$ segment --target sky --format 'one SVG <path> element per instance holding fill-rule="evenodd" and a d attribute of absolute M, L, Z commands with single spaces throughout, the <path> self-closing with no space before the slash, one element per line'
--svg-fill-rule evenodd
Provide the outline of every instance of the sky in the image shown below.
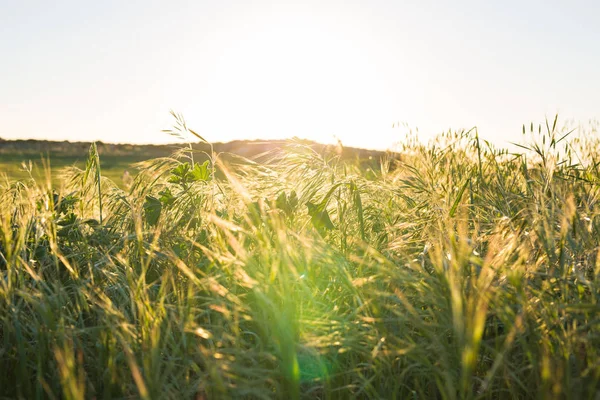
<path fill-rule="evenodd" d="M 237 139 L 281 139 L 296 136 L 329 144 L 340 139 L 344 145 L 386 150 L 405 138 L 408 130 L 417 130 L 424 140 L 444 131 L 477 128 L 480 136 L 497 144 L 520 140 L 522 123 L 543 122 L 546 117 L 585 123 L 600 116 L 600 1 L 401 1 L 372 0 L 368 1 L 255 1 L 251 0 L 173 1 L 50 1 L 0 0 L 0 139 L 24 138 L 125 143 L 164 143 L 176 141 L 161 131 L 173 125 L 170 109 L 183 114 L 189 126 L 212 142 L 224 142 Z"/>

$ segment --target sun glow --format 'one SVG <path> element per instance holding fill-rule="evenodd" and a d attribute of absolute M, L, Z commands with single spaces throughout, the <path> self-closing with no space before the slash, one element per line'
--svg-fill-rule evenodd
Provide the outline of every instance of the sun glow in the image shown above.
<path fill-rule="evenodd" d="M 338 139 L 348 145 L 376 148 L 384 148 L 390 144 L 391 124 L 394 118 L 394 95 L 381 72 L 381 55 L 377 53 L 377 47 L 368 47 L 368 40 L 349 31 L 335 32 L 315 18 L 298 18 L 264 25 L 259 22 L 240 40 L 229 40 L 218 51 L 205 53 L 198 58 L 208 59 L 210 66 L 202 68 L 205 74 L 196 76 L 187 83 L 201 91 L 186 95 L 185 84 L 181 84 L 180 103 L 181 108 L 194 126 L 201 125 L 207 136 L 218 140 L 234 138 L 242 133 L 247 137 L 270 139 L 296 136 L 331 143 Z"/>

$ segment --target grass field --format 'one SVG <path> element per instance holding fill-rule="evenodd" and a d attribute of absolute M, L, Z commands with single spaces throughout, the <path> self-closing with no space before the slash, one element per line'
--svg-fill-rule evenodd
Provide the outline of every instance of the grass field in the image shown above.
<path fill-rule="evenodd" d="M 147 160 L 126 187 L 105 174 L 111 161 L 92 146 L 86 162 L 62 175 L 59 188 L 47 180 L 0 183 L 0 384 L 0 395 L 7 398 L 282 399 L 410 399 L 599 398 L 600 377 L 600 180 L 598 140 L 571 138 L 550 121 L 541 134 L 532 125 L 532 139 L 517 155 L 492 148 L 472 132 L 444 135 L 428 145 L 406 144 L 400 161 L 381 160 L 380 170 L 374 171 L 295 143 L 258 161 L 235 157 L 226 159 L 214 153 L 206 163 L 195 162 L 184 149 L 174 157 Z"/>
<path fill-rule="evenodd" d="M 27 180 L 33 178 L 37 180 L 44 181 L 46 172 L 45 165 L 50 160 L 50 168 L 53 178 L 53 184 L 60 187 L 60 179 L 58 175 L 59 171 L 67 167 L 85 168 L 87 159 L 87 153 L 80 156 L 70 155 L 60 155 L 47 157 L 41 154 L 39 156 L 15 154 L 4 154 L 0 156 L 0 174 L 4 174 L 12 180 Z M 132 164 L 148 159 L 142 156 L 126 156 L 120 155 L 116 156 L 104 155 L 102 158 L 102 174 L 119 186 L 123 187 L 123 176 L 125 172 L 132 173 Z"/>
<path fill-rule="evenodd" d="M 61 142 L 30 140 L 8 141 L 0 139 L 0 179 L 7 177 L 12 180 L 45 180 L 49 170 L 54 185 L 58 188 L 61 184 L 60 171 L 66 168 L 73 167 L 85 169 L 88 150 L 91 143 L 79 142 Z M 129 175 L 136 173 L 134 164 L 147 160 L 171 156 L 183 144 L 153 145 L 138 145 L 97 143 L 97 148 L 102 160 L 102 175 L 123 189 L 126 185 L 122 178 L 126 170 Z M 221 154 L 223 158 L 234 156 L 254 157 L 280 148 L 284 142 L 276 141 L 239 141 L 209 144 L 203 142 L 195 143 L 193 147 L 196 160 L 204 161 L 207 157 L 206 153 L 212 148 L 214 152 Z M 360 164 L 362 168 L 378 168 L 377 160 L 386 153 L 378 151 L 344 147 L 339 155 L 342 160 Z M 335 152 L 337 148 L 332 148 L 312 142 L 298 139 L 292 142 L 305 144 L 320 153 Z"/>

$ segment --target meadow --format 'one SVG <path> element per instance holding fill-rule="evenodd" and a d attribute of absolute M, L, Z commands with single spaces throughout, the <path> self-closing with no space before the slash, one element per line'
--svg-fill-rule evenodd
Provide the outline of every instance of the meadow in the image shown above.
<path fill-rule="evenodd" d="M 21 180 L 5 179 L 0 182 L 0 371 L 0 398 L 282 399 L 473 399 L 536 398 L 597 399 L 600 394 L 600 141 L 559 128 L 556 120 L 523 128 L 525 144 L 515 152 L 499 149 L 480 139 L 476 130 L 444 134 L 427 144 L 407 140 L 398 156 L 381 156 L 375 168 L 296 141 L 252 158 L 223 153 L 206 143 L 201 151 L 185 145 L 170 155 L 135 163 L 130 182 L 120 183 L 105 174 L 108 158 L 92 143 L 84 163 Z M 178 118 L 172 133 L 206 142 Z"/>
<path fill-rule="evenodd" d="M 70 167 L 84 169 L 88 158 L 88 152 L 91 142 L 62 142 L 38 140 L 19 140 L 9 141 L 0 139 L 0 179 L 23 180 L 33 179 L 44 182 L 49 171 L 53 186 L 60 187 L 62 182 L 60 171 Z M 181 142 L 172 144 L 156 145 L 111 144 L 98 142 L 96 148 L 102 160 L 102 176 L 108 178 L 119 187 L 124 188 L 129 184 L 131 175 L 135 173 L 133 164 L 152 159 L 171 156 L 176 150 L 182 147 Z M 220 153 L 225 157 L 229 154 L 251 158 L 282 147 L 283 141 L 239 140 L 225 143 L 219 142 L 210 144 L 203 142 L 189 143 L 198 161 L 207 161 L 209 151 Z M 361 166 L 378 167 L 377 160 L 386 153 L 379 151 L 344 147 L 338 154 L 342 160 L 358 162 Z M 320 152 L 329 152 L 332 147 L 305 140 L 297 140 L 295 142 L 304 144 Z"/>
<path fill-rule="evenodd" d="M 85 168 L 91 143 L 81 142 L 60 142 L 29 140 L 23 140 L 9 141 L 0 139 L 0 179 L 21 180 L 33 180 L 45 181 L 47 172 L 55 172 L 50 175 L 53 185 L 60 187 L 61 183 L 60 171 L 66 168 L 73 167 L 81 169 Z M 118 145 L 98 143 L 97 148 L 102 158 L 102 174 L 121 187 L 125 186 L 123 179 L 125 172 L 133 173 L 132 164 L 153 158 L 171 155 L 174 146 L 156 146 L 144 145 L 140 146 L 128 145 Z"/>
<path fill-rule="evenodd" d="M 63 155 L 46 157 L 42 155 L 37 157 L 33 156 L 24 157 L 23 155 L 15 154 L 3 155 L 0 164 L 0 171 L 12 180 L 20 180 L 20 181 L 32 179 L 42 181 L 46 179 L 47 164 L 49 160 L 50 171 L 59 171 L 68 167 L 85 168 L 87 160 L 87 154 L 80 156 Z M 123 177 L 126 171 L 131 173 L 131 165 L 144 160 L 142 158 L 118 156 L 103 156 L 103 175 L 119 186 L 124 187 Z M 61 181 L 59 173 L 51 175 L 53 185 L 60 187 Z"/>

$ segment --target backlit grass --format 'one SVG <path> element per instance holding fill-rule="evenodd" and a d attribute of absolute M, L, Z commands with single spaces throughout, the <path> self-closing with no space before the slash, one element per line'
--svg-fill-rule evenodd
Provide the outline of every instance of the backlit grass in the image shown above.
<path fill-rule="evenodd" d="M 517 155 L 492 148 L 472 132 L 444 135 L 428 145 L 406 144 L 399 160 L 383 160 L 377 172 L 291 142 L 285 149 L 253 160 L 213 153 L 204 164 L 185 147 L 174 156 L 137 163 L 137 173 L 126 187 L 103 175 L 103 160 L 92 145 L 86 167 L 63 170 L 59 183 L 51 181 L 52 170 L 36 180 L 0 183 L 0 377 L 0 395 L 9 398 L 245 398 L 398 399 L 597 398 L 600 376 L 600 261 L 597 257 L 600 237 L 599 142 L 572 138 L 550 121 L 542 132 L 532 127 L 533 137 Z M 195 135 L 182 123 L 177 125 L 180 135 Z"/>

